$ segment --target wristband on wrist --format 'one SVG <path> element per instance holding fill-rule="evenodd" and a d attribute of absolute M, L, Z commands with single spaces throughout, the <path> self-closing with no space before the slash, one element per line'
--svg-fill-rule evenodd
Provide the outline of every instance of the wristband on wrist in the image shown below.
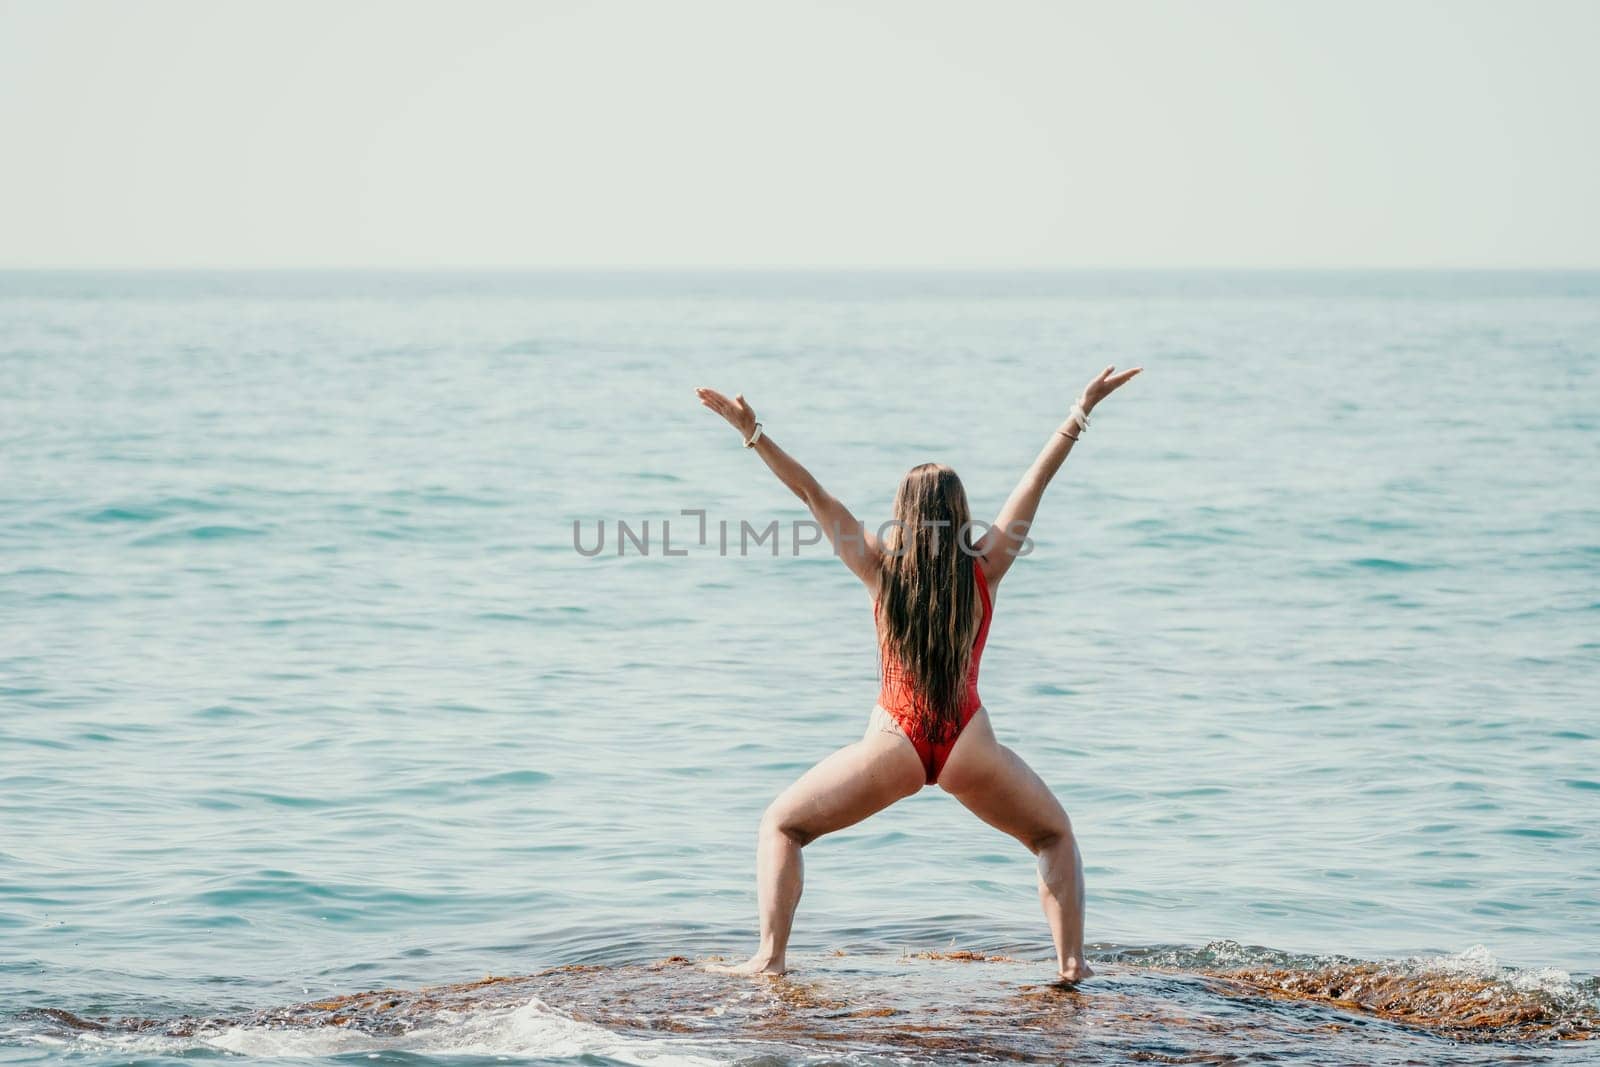
<path fill-rule="evenodd" d="M 744 443 L 744 448 L 753 448 L 763 435 L 762 423 L 758 422 L 755 425 L 751 435 Z"/>
<path fill-rule="evenodd" d="M 1068 417 L 1069 421 L 1076 425 L 1080 433 L 1085 432 L 1089 427 L 1089 417 L 1081 402 L 1075 403 Z"/>

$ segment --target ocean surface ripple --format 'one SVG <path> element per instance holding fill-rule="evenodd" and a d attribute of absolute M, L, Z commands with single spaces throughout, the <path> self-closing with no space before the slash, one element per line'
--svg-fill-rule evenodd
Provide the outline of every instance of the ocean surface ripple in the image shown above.
<path fill-rule="evenodd" d="M 1071 1057 L 1078 1062 L 1578 1062 L 1594 1053 L 1600 869 L 1600 275 L 1589 273 L 284 274 L 0 273 L 0 1063 L 257 1058 L 314 1062 L 779 1063 Z M 684 961 L 753 947 L 753 834 L 763 808 L 798 772 L 863 730 L 876 686 L 870 605 L 846 570 L 817 546 L 790 551 L 798 506 L 691 396 L 700 383 L 745 393 L 770 432 L 870 523 L 886 519 L 898 475 L 930 458 L 960 470 L 978 515 L 992 515 L 1087 376 L 1109 362 L 1147 371 L 1103 408 L 1041 508 L 1033 550 L 1001 588 L 981 686 L 997 730 L 1061 795 L 1082 841 L 1099 980 L 1070 995 L 1051 986 L 1029 855 L 933 789 L 809 848 L 793 978 L 775 986 L 714 980 Z M 777 520 L 783 544 L 738 552 L 739 527 Z M 647 556 L 617 537 L 619 521 L 649 536 Z"/>

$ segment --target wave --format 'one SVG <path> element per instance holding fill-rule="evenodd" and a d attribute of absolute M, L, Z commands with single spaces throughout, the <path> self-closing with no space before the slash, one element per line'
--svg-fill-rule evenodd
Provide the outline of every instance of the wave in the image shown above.
<path fill-rule="evenodd" d="M 303 1058 L 400 1051 L 437 1055 L 593 1059 L 652 1067 L 699 1067 L 726 1062 L 714 1054 L 697 1054 L 681 1042 L 620 1034 L 578 1019 L 534 997 L 521 1004 L 473 1010 L 440 1011 L 393 1031 L 348 1025 L 344 1017 L 332 1016 L 322 1025 L 283 1025 L 270 1017 L 237 1023 L 201 1024 L 189 1033 L 90 1028 L 77 1033 L 74 1043 L 84 1051 L 99 1051 L 126 1056 L 183 1056 L 205 1048 L 255 1058 Z M 83 1027 L 87 1022 L 60 1012 L 53 1015 L 67 1027 Z"/>

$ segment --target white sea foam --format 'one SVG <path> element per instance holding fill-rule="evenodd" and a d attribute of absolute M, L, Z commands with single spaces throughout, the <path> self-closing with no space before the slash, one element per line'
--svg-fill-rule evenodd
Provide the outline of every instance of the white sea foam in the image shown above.
<path fill-rule="evenodd" d="M 403 1034 L 373 1034 L 332 1027 L 233 1026 L 204 1032 L 188 1038 L 148 1035 L 83 1034 L 76 1040 L 82 1045 L 132 1054 L 176 1054 L 192 1048 L 211 1048 L 254 1057 L 312 1057 L 385 1050 L 493 1056 L 572 1058 L 591 1056 L 644 1067 L 707 1067 L 733 1059 L 731 1055 L 719 1056 L 703 1042 L 692 1044 L 681 1039 L 629 1037 L 577 1020 L 536 998 L 520 1006 L 479 1011 L 441 1011 L 429 1022 Z"/>
<path fill-rule="evenodd" d="M 1486 946 L 1479 944 L 1450 955 L 1417 959 L 1412 962 L 1426 970 L 1459 976 L 1502 981 L 1519 992 L 1540 992 L 1559 997 L 1574 996 L 1580 991 L 1568 972 L 1554 968 L 1526 969 L 1506 969 Z"/>

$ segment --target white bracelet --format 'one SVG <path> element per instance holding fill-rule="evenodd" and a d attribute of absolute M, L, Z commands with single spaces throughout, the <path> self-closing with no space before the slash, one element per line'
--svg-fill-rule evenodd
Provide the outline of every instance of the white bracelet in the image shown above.
<path fill-rule="evenodd" d="M 1076 403 L 1068 416 L 1069 420 L 1077 425 L 1080 433 L 1086 432 L 1089 427 L 1089 419 L 1087 413 L 1080 404 Z"/>
<path fill-rule="evenodd" d="M 762 424 L 757 421 L 750 438 L 744 441 L 744 448 L 753 448 L 763 435 Z"/>

